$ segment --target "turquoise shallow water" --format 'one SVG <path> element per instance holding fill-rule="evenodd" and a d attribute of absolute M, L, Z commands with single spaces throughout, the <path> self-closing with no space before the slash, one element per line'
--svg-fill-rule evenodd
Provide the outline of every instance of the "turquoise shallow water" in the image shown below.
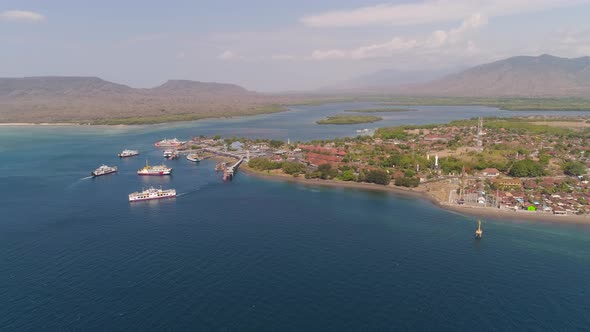
<path fill-rule="evenodd" d="M 224 184 L 213 170 L 214 162 L 205 161 L 198 165 L 182 160 L 169 162 L 175 173 L 169 178 L 138 178 L 134 172 L 149 158 L 152 162 L 161 161 L 161 153 L 150 148 L 153 141 L 177 134 L 180 138 L 198 134 L 255 135 L 266 132 L 275 139 L 290 135 L 292 139 L 318 138 L 327 135 L 340 136 L 357 127 L 329 128 L 328 134 L 291 123 L 308 121 L 306 112 L 336 112 L 326 107 L 304 109 L 300 120 L 295 112 L 246 119 L 212 120 L 200 123 L 124 128 L 0 128 L 0 289 L 0 330 L 251 330 L 288 331 L 315 330 L 581 330 L 590 325 L 590 227 L 583 225 L 564 225 L 513 220 L 484 220 L 484 240 L 474 241 L 475 220 L 434 207 L 428 202 L 385 193 L 316 187 L 262 180 L 239 173 L 234 182 Z M 126 194 L 149 185 L 174 187 L 181 195 L 174 200 L 128 204 Z M 119 174 L 93 179 L 86 178 L 91 170 L 102 163 L 119 165 Z M 142 157 L 120 160 L 114 154 L 125 147 L 141 149 Z M 462 110 L 462 116 L 492 111 Z M 285 116 L 297 119 L 284 124 Z M 279 129 L 269 123 L 283 123 Z"/>

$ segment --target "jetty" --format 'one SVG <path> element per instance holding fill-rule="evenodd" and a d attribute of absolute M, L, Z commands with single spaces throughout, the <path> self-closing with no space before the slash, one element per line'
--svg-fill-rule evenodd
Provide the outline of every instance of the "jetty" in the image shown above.
<path fill-rule="evenodd" d="M 237 162 L 229 166 L 226 166 L 223 176 L 223 180 L 227 181 L 231 181 L 232 180 L 235 173 L 235 172 L 242 163 L 244 160 L 244 158 L 240 158 Z"/>

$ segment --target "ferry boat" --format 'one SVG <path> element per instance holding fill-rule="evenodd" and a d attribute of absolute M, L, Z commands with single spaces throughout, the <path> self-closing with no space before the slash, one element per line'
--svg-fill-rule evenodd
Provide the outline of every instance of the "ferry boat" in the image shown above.
<path fill-rule="evenodd" d="M 186 156 L 187 160 L 194 162 L 200 162 L 201 160 L 197 153 L 193 153 Z"/>
<path fill-rule="evenodd" d="M 112 166 L 103 165 L 98 168 L 94 170 L 91 174 L 94 177 L 96 177 L 113 173 L 117 172 L 118 168 L 116 166 L 110 167 Z"/>
<path fill-rule="evenodd" d="M 172 139 L 164 139 L 154 144 L 157 147 L 177 147 L 182 145 L 186 143 L 185 141 L 181 141 L 176 138 Z"/>
<path fill-rule="evenodd" d="M 149 165 L 147 161 L 146 162 L 146 166 L 138 170 L 137 173 L 138 175 L 157 176 L 170 175 L 172 170 L 172 168 L 170 168 L 163 164 L 154 166 Z"/>
<path fill-rule="evenodd" d="M 177 152 L 174 150 L 165 150 L 163 155 L 164 155 L 165 158 L 172 160 L 172 159 L 176 159 L 178 156 Z"/>
<path fill-rule="evenodd" d="M 118 154 L 118 157 L 123 158 L 127 157 L 131 157 L 139 155 L 139 151 L 135 150 L 130 150 L 126 149 L 122 151 L 122 152 Z"/>
<path fill-rule="evenodd" d="M 176 197 L 176 189 L 166 189 L 168 190 L 156 189 L 150 186 L 150 188 L 141 192 L 135 192 L 128 195 L 130 203 L 131 202 L 150 200 L 158 199 L 171 198 Z"/>

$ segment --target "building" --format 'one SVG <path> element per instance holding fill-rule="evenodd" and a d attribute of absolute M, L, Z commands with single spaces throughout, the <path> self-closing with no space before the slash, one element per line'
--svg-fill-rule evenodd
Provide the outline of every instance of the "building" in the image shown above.
<path fill-rule="evenodd" d="M 496 177 L 500 175 L 500 171 L 498 169 L 494 168 L 487 168 L 482 171 L 483 176 L 488 177 Z"/>

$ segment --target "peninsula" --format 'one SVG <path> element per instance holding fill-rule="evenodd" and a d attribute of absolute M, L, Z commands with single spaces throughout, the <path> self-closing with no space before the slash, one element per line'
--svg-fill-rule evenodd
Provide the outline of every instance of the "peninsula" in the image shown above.
<path fill-rule="evenodd" d="M 389 190 L 428 198 L 444 208 L 482 215 L 549 220 L 590 221 L 590 189 L 588 169 L 590 165 L 589 147 L 590 139 L 590 118 L 577 118 L 528 117 L 524 118 L 491 118 L 454 121 L 447 124 L 391 127 L 378 129 L 373 137 L 363 136 L 287 144 L 278 140 L 250 139 L 195 139 L 192 145 L 226 147 L 239 140 L 241 149 L 247 150 L 250 159 L 243 169 L 258 176 L 321 185 L 349 187 L 378 190 Z"/>

